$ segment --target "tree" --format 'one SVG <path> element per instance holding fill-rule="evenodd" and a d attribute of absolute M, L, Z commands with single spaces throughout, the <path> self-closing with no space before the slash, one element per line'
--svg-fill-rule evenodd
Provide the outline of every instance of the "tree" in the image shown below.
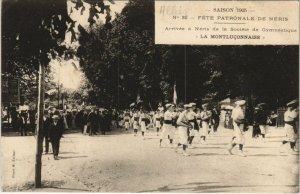
<path fill-rule="evenodd" d="M 57 0 L 39 1 L 41 0 L 5 0 L 2 4 L 2 53 L 2 71 L 5 75 L 12 76 L 21 77 L 25 75 L 36 74 L 39 66 L 40 71 L 39 76 L 39 91 L 38 114 L 37 143 L 36 166 L 35 187 L 41 187 L 41 158 L 43 138 L 42 134 L 43 130 L 44 86 L 45 77 L 44 72 L 44 67 L 50 62 L 50 54 L 53 58 L 58 55 L 62 57 L 63 53 L 66 58 L 71 57 L 72 52 L 67 52 L 64 44 L 65 34 L 67 31 L 71 32 L 71 41 L 76 40 L 75 25 L 75 21 L 72 21 L 67 10 L 67 1 Z M 98 14 L 106 13 L 106 21 L 108 24 L 111 18 L 109 6 L 104 4 L 103 0 L 97 1 L 88 1 L 90 17 L 88 18 L 91 26 L 95 21 L 94 17 L 99 17 Z M 74 0 L 75 9 L 86 9 L 82 0 Z"/>
<path fill-rule="evenodd" d="M 159 46 L 154 44 L 154 1 L 131 0 L 123 10 L 116 18 L 109 27 L 105 26 L 99 26 L 92 28 L 90 32 L 82 32 L 79 39 L 80 45 L 77 54 L 81 60 L 80 62 L 87 77 L 93 86 L 93 102 L 103 106 L 107 105 L 125 108 L 136 99 L 139 94 L 147 107 L 150 103 L 154 107 L 161 101 L 168 101 L 172 99 L 172 90 L 175 79 L 181 70 L 173 67 L 183 66 L 182 47 L 174 46 Z"/>
<path fill-rule="evenodd" d="M 223 99 L 227 96 L 234 98 L 238 96 L 244 96 L 249 98 L 253 96 L 257 99 L 256 102 L 267 102 L 271 108 L 273 108 L 284 105 L 288 100 L 298 97 L 298 77 L 295 72 L 298 72 L 298 57 L 299 48 L 296 46 L 223 46 L 221 47 L 212 47 L 208 49 L 208 54 L 202 54 L 208 56 L 208 58 L 204 60 L 211 69 L 212 73 L 209 79 L 206 83 L 207 89 L 215 94 L 216 101 Z M 200 50 L 204 50 L 202 46 Z"/>

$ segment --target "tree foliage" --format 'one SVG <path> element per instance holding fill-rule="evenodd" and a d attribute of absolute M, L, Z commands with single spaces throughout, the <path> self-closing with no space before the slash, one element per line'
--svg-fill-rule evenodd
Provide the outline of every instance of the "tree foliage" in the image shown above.
<path fill-rule="evenodd" d="M 299 50 L 299 46 L 222 46 L 224 47 L 214 48 L 209 51 L 214 58 L 211 66 L 214 72 L 207 83 L 210 89 L 217 92 L 216 97 L 221 100 L 226 94 L 233 97 L 240 96 L 244 96 L 248 97 L 253 96 L 259 102 L 268 102 L 271 107 L 280 106 L 287 102 L 289 100 L 298 96 L 298 77 L 299 65 L 298 67 Z"/>
<path fill-rule="evenodd" d="M 37 0 L 4 0 L 2 3 L 2 38 L 2 74 L 6 76 L 16 77 L 21 79 L 22 101 L 34 101 L 33 96 L 37 97 L 37 84 L 36 80 L 39 64 L 47 65 L 51 58 L 58 56 L 64 56 L 66 59 L 72 57 L 72 52 L 66 48 L 65 39 L 66 32 L 71 32 L 72 36 L 71 40 L 76 41 L 75 24 L 77 22 L 71 19 L 67 10 L 67 0 L 49 0 L 45 1 Z M 92 27 L 99 14 L 106 14 L 106 22 L 109 23 L 111 18 L 109 5 L 105 5 L 103 0 L 84 1 L 80 0 L 73 0 L 72 2 L 74 9 L 84 9 L 89 4 L 90 12 L 89 22 Z"/>
<path fill-rule="evenodd" d="M 180 99 L 184 99 L 184 85 L 183 81 L 185 76 L 182 72 L 184 72 L 184 49 L 182 46 L 154 45 L 154 1 L 131 0 L 123 10 L 121 14 L 117 15 L 110 27 L 104 26 L 98 26 L 94 28 L 88 33 L 82 31 L 79 40 L 81 46 L 78 49 L 77 55 L 81 60 L 80 62 L 87 77 L 92 84 L 94 94 L 90 97 L 94 103 L 105 106 L 105 105 L 125 108 L 131 103 L 135 101 L 139 94 L 145 105 L 150 108 L 155 108 L 159 102 L 172 101 L 173 87 L 176 82 L 178 86 L 178 92 Z"/>
<path fill-rule="evenodd" d="M 84 71 L 93 88 L 93 93 L 89 96 L 92 103 L 108 106 L 126 107 L 140 95 L 145 105 L 155 108 L 159 101 L 172 101 L 174 83 L 176 83 L 179 101 L 192 101 L 201 102 L 202 98 L 210 97 L 217 101 L 229 97 L 234 98 L 240 96 L 255 98 L 259 101 L 267 101 L 273 106 L 280 105 L 288 100 L 297 96 L 298 84 L 297 74 L 298 70 L 298 46 L 210 46 L 154 45 L 154 1 L 130 0 L 128 4 L 112 23 L 111 26 L 96 26 L 89 32 L 82 32 L 79 39 L 80 45 L 77 53 Z"/>
<path fill-rule="evenodd" d="M 45 1 L 35 0 L 4 0 L 2 3 L 2 58 L 2 72 L 9 73 L 18 76 L 26 74 L 31 74 L 37 71 L 39 63 L 46 65 L 49 61 L 49 53 L 54 57 L 57 55 L 62 55 L 66 50 L 64 45 L 65 33 L 70 31 L 72 35 L 72 40 L 76 41 L 76 35 L 74 27 L 76 22 L 71 19 L 67 10 L 67 0 L 49 0 Z M 73 0 L 74 8 L 77 9 L 86 9 L 83 2 L 88 3 L 90 8 L 89 15 L 89 22 L 91 26 L 94 24 L 96 19 L 99 18 L 98 14 L 106 14 L 106 22 L 109 23 L 111 19 L 109 5 L 105 5 L 103 0 L 84 1 L 80 0 Z"/>

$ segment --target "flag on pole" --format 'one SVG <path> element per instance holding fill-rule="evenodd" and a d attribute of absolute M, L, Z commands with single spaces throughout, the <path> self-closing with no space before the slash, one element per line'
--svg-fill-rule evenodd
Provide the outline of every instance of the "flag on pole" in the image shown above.
<path fill-rule="evenodd" d="M 142 102 L 139 92 L 138 91 L 136 102 L 136 104 L 140 104 L 138 103 Z"/>
<path fill-rule="evenodd" d="M 174 84 L 174 89 L 173 98 L 173 102 L 176 106 L 177 102 L 177 96 L 176 85 L 176 81 Z"/>

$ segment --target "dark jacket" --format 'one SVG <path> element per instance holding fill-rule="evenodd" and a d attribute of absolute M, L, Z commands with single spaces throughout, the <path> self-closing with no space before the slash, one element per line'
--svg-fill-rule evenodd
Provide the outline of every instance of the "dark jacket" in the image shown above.
<path fill-rule="evenodd" d="M 44 135 L 42 135 L 46 138 L 49 138 L 50 126 L 52 123 L 53 122 L 51 118 L 46 118 L 46 120 L 44 120 Z"/>
<path fill-rule="evenodd" d="M 219 122 L 220 120 L 219 116 L 219 112 L 216 110 L 212 110 L 212 118 L 214 121 L 215 122 Z"/>
<path fill-rule="evenodd" d="M 90 122 L 90 126 L 94 128 L 97 127 L 98 123 L 98 119 L 96 113 L 92 112 L 91 111 L 88 115 L 87 120 L 89 124 Z"/>
<path fill-rule="evenodd" d="M 261 110 L 259 110 L 256 115 L 256 118 L 255 119 L 257 124 L 260 125 L 265 125 L 267 124 L 267 120 L 268 116 L 266 112 L 267 111 Z"/>
<path fill-rule="evenodd" d="M 23 119 L 20 115 L 20 117 L 17 117 L 15 124 L 16 128 L 19 129 L 24 127 L 24 124 Z"/>
<path fill-rule="evenodd" d="M 50 125 L 49 131 L 49 135 L 50 141 L 57 140 L 59 140 L 61 138 L 63 131 L 63 124 L 62 126 L 61 122 L 58 121 L 56 125 L 55 125 L 53 121 L 52 121 Z"/>
<path fill-rule="evenodd" d="M 76 126 L 80 127 L 81 128 L 82 128 L 84 124 L 83 123 L 83 111 L 81 111 L 77 113 L 75 119 Z"/>

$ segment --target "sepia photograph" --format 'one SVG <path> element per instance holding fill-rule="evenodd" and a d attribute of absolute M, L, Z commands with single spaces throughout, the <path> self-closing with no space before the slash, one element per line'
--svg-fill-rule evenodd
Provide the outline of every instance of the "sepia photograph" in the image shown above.
<path fill-rule="evenodd" d="M 1 96 L 0 187 L 2 192 L 84 192 L 151 193 L 299 193 L 299 16 L 299 1 L 282 1 L 282 6 L 274 10 L 272 1 L 264 2 L 252 1 L 212 1 L 126 0 L 1 0 Z M 293 4 L 297 5 L 290 12 L 281 10 Z"/>

